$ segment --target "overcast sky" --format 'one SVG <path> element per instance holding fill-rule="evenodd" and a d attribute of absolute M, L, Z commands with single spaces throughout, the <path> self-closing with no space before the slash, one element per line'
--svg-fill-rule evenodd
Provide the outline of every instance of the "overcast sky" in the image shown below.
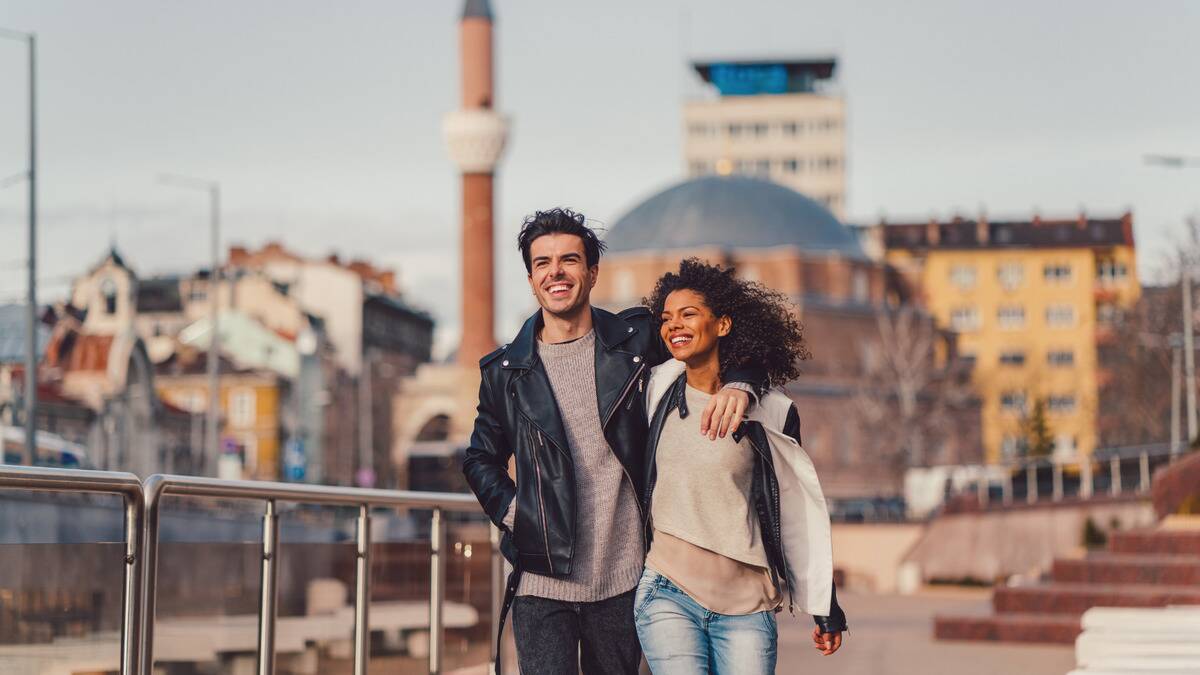
<path fill-rule="evenodd" d="M 573 205 L 601 223 L 611 223 L 640 199 L 682 178 L 680 103 L 701 88 L 685 66 L 690 56 L 836 54 L 849 112 L 848 219 L 857 222 L 987 212 L 992 218 L 1073 215 L 1082 207 L 1098 217 L 1133 209 L 1143 278 L 1158 265 L 1171 233 L 1200 206 L 1200 169 L 1172 171 L 1143 165 L 1147 151 L 1200 155 L 1200 3 L 1183 0 L 1150 2 L 1085 0 L 982 2 L 962 0 L 868 2 L 616 0 L 589 3 L 522 0 L 492 0 L 497 19 L 498 107 L 513 117 L 513 133 L 497 184 L 501 339 L 531 308 L 513 238 L 523 213 L 551 205 Z M 441 114 L 457 106 L 457 0 L 301 1 L 6 0 L 0 7 L 0 26 L 39 33 L 41 273 L 47 297 L 62 296 L 68 279 L 99 259 L 113 240 L 139 274 L 194 270 L 208 259 L 204 196 L 154 184 L 160 171 L 219 178 L 224 189 L 224 242 L 257 245 L 276 238 L 304 254 L 362 256 L 397 268 L 411 301 L 436 313 L 448 345 L 457 327 L 458 178 L 440 138 Z M 25 169 L 25 59 L 20 44 L 0 41 L 0 179 Z M 25 193 L 18 185 L 0 191 L 0 303 L 22 297 Z"/>

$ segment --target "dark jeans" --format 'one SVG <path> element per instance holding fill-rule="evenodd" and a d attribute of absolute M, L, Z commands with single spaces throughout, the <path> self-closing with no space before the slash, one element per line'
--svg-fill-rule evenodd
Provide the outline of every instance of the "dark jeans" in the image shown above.
<path fill-rule="evenodd" d="M 514 636 L 521 675 L 577 675 L 581 668 L 584 675 L 638 675 L 641 651 L 635 627 L 633 605 L 635 589 L 612 598 L 596 602 L 567 602 L 531 596 L 518 596 L 512 607 Z"/>

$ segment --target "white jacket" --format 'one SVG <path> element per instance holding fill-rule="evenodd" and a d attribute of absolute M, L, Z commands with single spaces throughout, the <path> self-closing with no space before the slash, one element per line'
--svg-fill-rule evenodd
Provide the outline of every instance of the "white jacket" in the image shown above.
<path fill-rule="evenodd" d="M 813 462 L 798 442 L 783 431 L 790 409 L 795 405 L 785 393 L 772 389 L 760 398 L 747 415 L 747 420 L 761 424 L 768 438 L 777 482 L 779 486 L 781 539 L 788 570 L 788 584 L 796 605 L 805 613 L 817 616 L 829 616 L 833 583 L 831 532 L 828 510 Z M 646 409 L 651 422 L 662 398 L 686 368 L 681 361 L 671 360 L 653 368 L 646 391 L 647 401 Z"/>

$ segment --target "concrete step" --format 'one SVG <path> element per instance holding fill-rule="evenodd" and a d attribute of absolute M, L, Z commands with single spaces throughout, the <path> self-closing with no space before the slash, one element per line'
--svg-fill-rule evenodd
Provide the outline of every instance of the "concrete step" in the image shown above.
<path fill-rule="evenodd" d="M 1195 556 L 1200 556 L 1200 531 L 1185 529 L 1178 530 L 1136 530 L 1112 533 L 1107 547 L 1111 553 Z"/>
<path fill-rule="evenodd" d="M 1083 559 L 1058 559 L 1053 562 L 1052 577 L 1055 582 L 1107 584 L 1200 585 L 1200 556 L 1154 555 L 1111 553 L 1094 553 Z"/>
<path fill-rule="evenodd" d="M 1079 618 L 1075 616 L 1009 613 L 990 616 L 935 616 L 934 637 L 941 640 L 973 640 L 1072 644 L 1081 631 Z"/>
<path fill-rule="evenodd" d="M 1170 605 L 1200 605 L 1200 586 L 1185 586 L 1130 584 L 1093 584 L 1053 582 L 1039 585 L 997 588 L 993 595 L 993 607 L 997 613 L 1080 615 L 1090 607 L 1164 607 Z"/>

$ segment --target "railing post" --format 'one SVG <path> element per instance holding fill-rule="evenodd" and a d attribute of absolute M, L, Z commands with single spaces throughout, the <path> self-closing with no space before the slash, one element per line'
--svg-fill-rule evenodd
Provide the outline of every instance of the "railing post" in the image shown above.
<path fill-rule="evenodd" d="M 490 563 L 491 587 L 491 631 L 489 635 L 491 661 L 489 673 L 493 675 L 499 671 L 498 665 L 503 657 L 497 638 L 499 630 L 500 615 L 505 591 L 504 566 L 504 558 L 500 551 L 501 531 L 494 525 L 490 525 L 491 554 Z"/>
<path fill-rule="evenodd" d="M 1057 461 L 1052 461 L 1051 465 L 1052 469 L 1052 497 L 1053 501 L 1060 501 L 1064 498 L 1063 475 L 1063 470 L 1062 463 Z"/>
<path fill-rule="evenodd" d="M 370 593 L 370 507 L 366 504 L 359 506 L 359 514 L 357 522 L 356 543 L 357 552 L 356 563 L 354 642 L 354 675 L 367 675 L 370 652 L 370 634 L 369 615 Z"/>
<path fill-rule="evenodd" d="M 140 675 L 140 640 L 142 635 L 143 585 L 142 553 L 144 537 L 144 500 L 140 492 L 124 494 L 124 515 L 125 537 L 124 570 L 120 666 L 120 675 Z"/>
<path fill-rule="evenodd" d="M 443 624 L 444 618 L 443 614 L 444 588 L 446 563 L 445 556 L 445 545 L 446 537 L 442 509 L 434 507 L 431 519 L 431 573 L 430 590 L 429 671 L 430 675 L 441 675 L 444 635 Z"/>
<path fill-rule="evenodd" d="M 1119 495 L 1122 490 L 1121 469 L 1119 455 L 1114 454 L 1110 461 L 1110 491 L 1113 496 Z"/>
<path fill-rule="evenodd" d="M 1081 470 L 1080 497 L 1084 499 L 1091 499 L 1093 490 L 1093 475 L 1092 460 L 1090 456 L 1082 461 L 1080 466 Z"/>
<path fill-rule="evenodd" d="M 257 675 L 273 675 L 275 655 L 276 601 L 278 530 L 278 517 L 276 513 L 276 501 L 268 498 L 263 519 L 263 532 L 261 568 L 258 647 L 257 662 Z"/>
<path fill-rule="evenodd" d="M 162 493 L 162 482 L 159 476 L 152 476 L 146 482 L 144 486 L 146 504 L 142 553 L 142 610 L 139 666 L 141 675 L 150 675 L 154 668 L 154 633 L 156 616 L 157 582 L 157 566 L 159 539 L 159 528 Z"/>
<path fill-rule="evenodd" d="M 1140 481 L 1140 492 L 1148 492 L 1151 487 L 1151 481 L 1148 452 L 1144 451 L 1140 455 L 1139 459 Z"/>
<path fill-rule="evenodd" d="M 1026 471 L 1027 485 L 1027 503 L 1031 504 L 1036 502 L 1038 498 L 1037 471 L 1037 467 L 1036 462 L 1030 462 L 1027 467 Z"/>

